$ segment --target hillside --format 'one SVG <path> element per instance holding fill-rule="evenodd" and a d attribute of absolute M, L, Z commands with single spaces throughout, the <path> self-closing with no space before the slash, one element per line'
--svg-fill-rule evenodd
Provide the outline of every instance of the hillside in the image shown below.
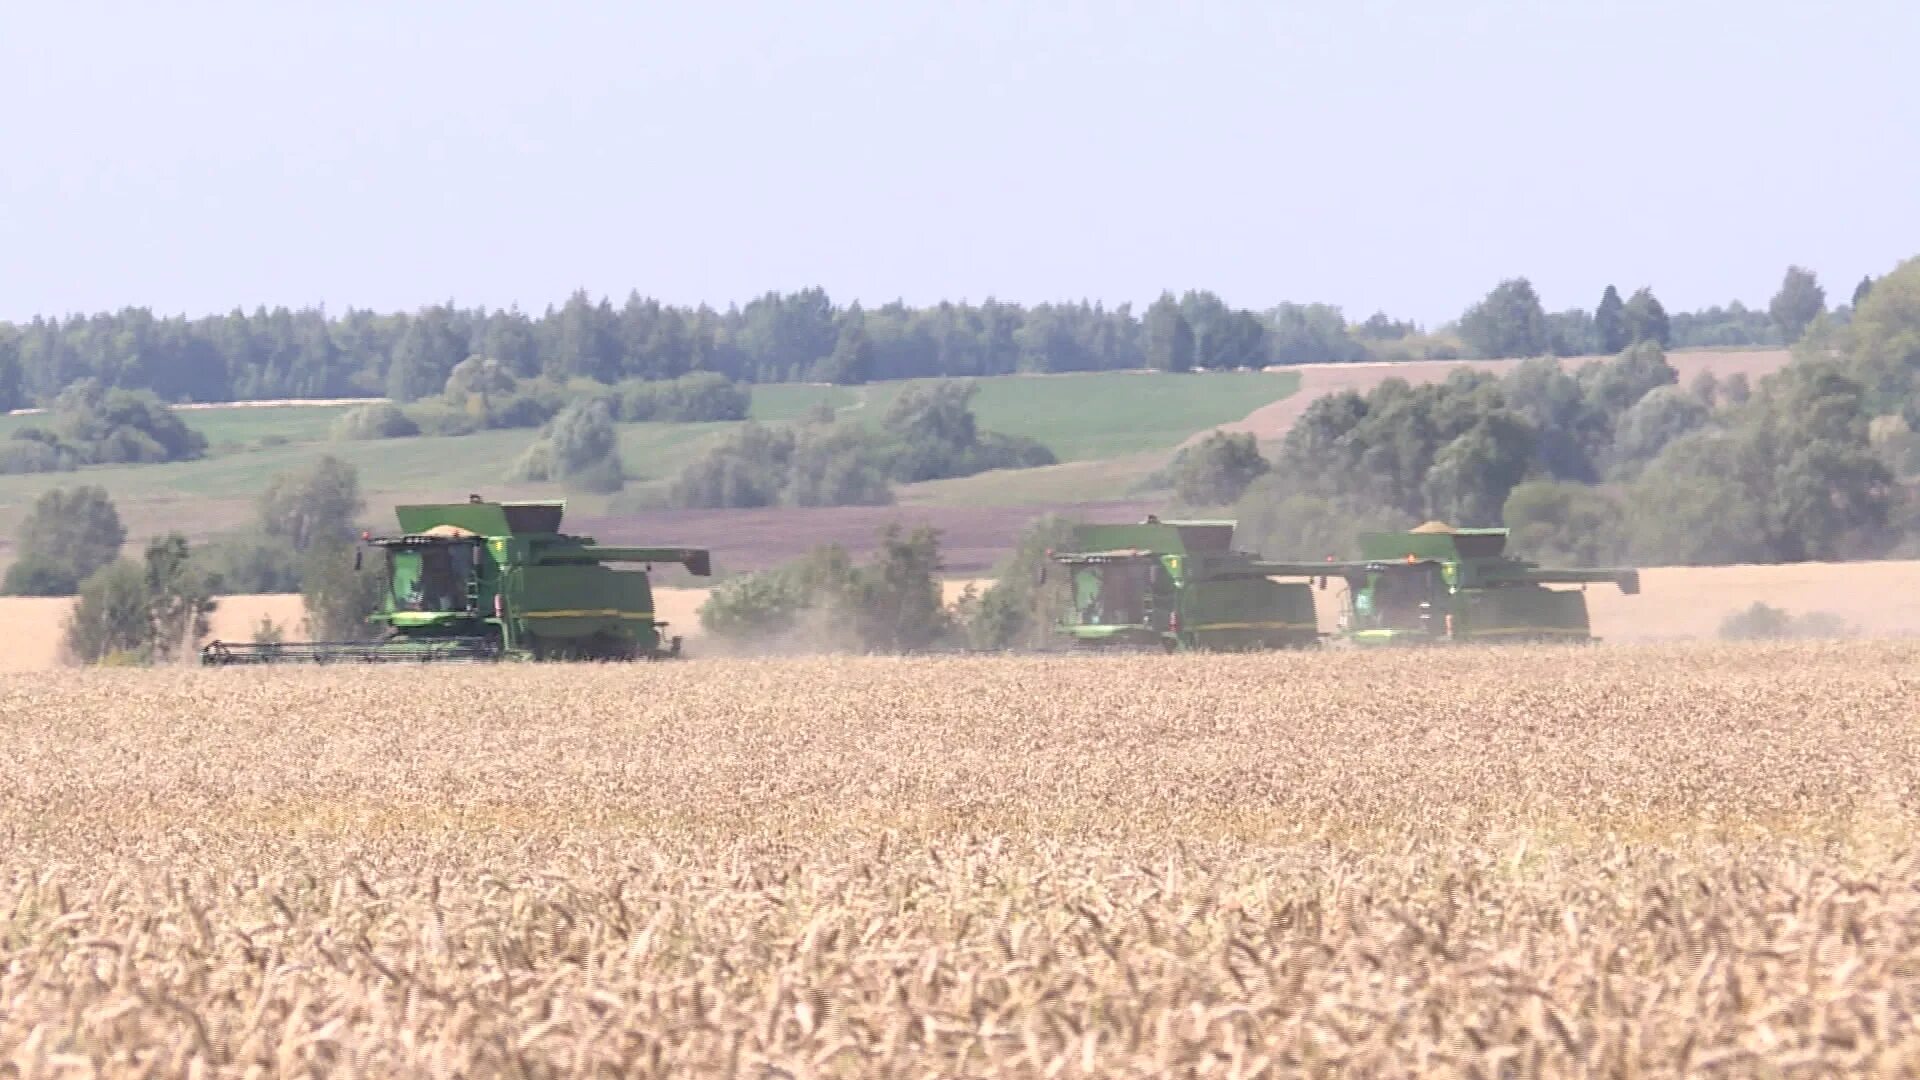
<path fill-rule="evenodd" d="M 1250 431 L 1267 443 L 1280 438 L 1311 401 L 1328 392 L 1370 389 L 1389 377 L 1431 383 L 1462 369 L 1502 371 L 1518 361 L 1440 361 L 1391 364 L 1322 364 L 1277 371 L 1172 375 L 1138 372 L 977 378 L 974 409 L 981 429 L 1039 438 L 1062 459 L 1057 465 L 900 486 L 897 508 L 774 509 L 743 511 L 665 511 L 609 516 L 605 497 L 570 497 L 573 525 L 611 542 L 668 541 L 712 547 L 726 569 L 751 569 L 783 560 L 824 542 L 865 550 L 886 522 L 932 525 L 945 533 L 950 572 L 968 576 L 986 571 L 1027 521 L 1045 512 L 1070 511 L 1125 519 L 1159 507 L 1160 498 L 1142 490 L 1173 449 L 1214 429 Z M 325 452 L 346 460 L 360 471 L 372 522 L 388 523 L 394 503 L 461 497 L 472 491 L 503 498 L 550 498 L 564 494 L 552 485 L 503 483 L 509 465 L 536 435 L 526 429 L 377 441 L 331 442 L 328 430 L 347 405 L 337 403 L 187 408 L 181 415 L 216 448 L 206 460 L 173 464 L 91 468 L 75 473 L 0 476 L 0 514 L 18 515 L 43 490 L 82 482 L 103 485 L 117 502 L 135 541 L 171 529 L 198 537 L 246 523 L 254 498 L 273 475 Z M 793 423 L 824 404 L 848 421 L 876 422 L 899 395 L 925 379 L 847 387 L 812 384 L 774 384 L 753 387 L 752 418 L 765 423 Z M 739 429 L 738 423 L 630 423 L 619 429 L 624 464 L 636 484 L 663 480 Z M 1785 364 L 1788 353 L 1696 351 L 1669 354 L 1684 383 L 1702 371 L 1759 378 Z M 0 529 L 0 564 L 11 559 L 11 529 Z M 0 418 L 0 434 L 32 421 L 19 415 Z"/>
<path fill-rule="evenodd" d="M 1043 507 L 1084 500 L 1122 499 L 1138 493 L 1143 482 L 1167 462 L 1165 452 L 1135 452 L 1092 460 L 1064 460 L 1060 465 L 925 483 L 902 489 L 902 503 L 920 505 L 1023 505 Z M 1229 422 L 1193 430 L 1179 445 L 1193 444 L 1214 430 L 1252 433 L 1264 444 L 1276 443 L 1313 401 L 1325 395 L 1350 390 L 1364 394 L 1392 377 L 1416 384 L 1440 382 L 1456 371 L 1471 370 L 1506 373 L 1523 360 L 1457 360 L 1390 363 L 1309 364 L 1284 369 L 1299 380 L 1299 390 Z M 1683 386 L 1704 371 L 1723 379 L 1740 373 L 1754 382 L 1780 369 L 1792 358 L 1786 350 L 1721 351 L 1705 350 L 1667 353 Z M 1560 360 L 1568 370 L 1606 357 L 1571 357 Z"/>
<path fill-rule="evenodd" d="M 180 410 L 187 423 L 205 434 L 214 451 L 204 460 L 156 465 L 94 467 L 70 473 L 0 475 L 0 514 L 19 515 L 42 491 L 78 483 L 99 484 L 115 499 L 134 539 L 175 528 L 197 538 L 247 521 L 253 499 L 275 474 L 328 452 L 358 469 L 372 519 L 386 521 L 395 502 L 463 496 L 476 491 L 511 498 L 561 497 L 556 485 L 504 483 L 510 464 L 537 435 L 533 429 L 494 430 L 464 436 L 335 442 L 327 437 L 332 424 L 350 405 L 337 404 L 201 407 Z M 973 405 L 980 429 L 1041 439 L 1064 462 L 1094 462 L 1145 455 L 1156 459 L 1196 431 L 1230 422 L 1294 392 L 1300 380 L 1290 373 L 1235 372 L 1188 376 L 1133 372 L 1047 376 L 1000 376 L 970 380 L 978 389 Z M 752 420 L 767 423 L 793 422 L 823 404 L 846 420 L 877 423 L 895 398 L 928 379 L 852 387 L 783 383 L 753 387 Z M 620 445 L 627 472 L 635 482 L 662 481 L 740 428 L 740 423 L 629 423 L 620 426 Z M 958 507 L 1032 504 L 1033 499 L 995 497 L 991 491 L 1007 474 L 954 497 L 902 489 L 902 503 Z M 1127 485 L 1111 496 L 1073 491 L 1050 501 L 1072 504 L 1126 495 Z M 35 422 L 32 415 L 0 416 L 0 436 Z M 577 511 L 591 515 L 605 508 L 605 498 L 572 499 Z M 865 510 L 856 509 L 847 520 L 869 539 Z M 0 562 L 9 557 L 10 529 L 0 532 Z M 712 543 L 718 536 L 689 536 L 686 541 Z"/>

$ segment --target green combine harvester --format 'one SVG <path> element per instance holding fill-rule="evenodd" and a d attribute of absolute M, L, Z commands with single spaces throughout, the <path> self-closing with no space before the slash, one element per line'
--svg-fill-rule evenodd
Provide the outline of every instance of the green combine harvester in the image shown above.
<path fill-rule="evenodd" d="M 1307 582 L 1276 579 L 1343 579 L 1348 587 L 1339 638 L 1363 646 L 1460 642 L 1593 641 L 1584 591 L 1551 586 L 1614 583 L 1627 595 L 1639 594 L 1639 575 L 1636 569 L 1549 569 L 1505 554 L 1508 529 L 1460 529 L 1434 522 L 1406 532 L 1365 533 L 1360 538 L 1362 559 L 1351 562 L 1275 562 L 1232 549 L 1232 521 L 1161 521 L 1151 517 L 1139 525 L 1085 525 L 1074 530 L 1074 552 L 1049 554 L 1069 574 L 1069 606 L 1058 629 L 1081 647 L 1235 651 L 1304 647 L 1319 644 L 1313 588 Z"/>
<path fill-rule="evenodd" d="M 1070 606 L 1057 629 L 1081 648 L 1242 651 L 1313 646 L 1319 640 L 1312 589 L 1305 583 L 1272 581 L 1273 576 L 1297 575 L 1298 564 L 1271 564 L 1232 548 L 1233 521 L 1162 521 L 1150 516 L 1140 525 L 1081 525 L 1074 530 L 1072 552 L 1049 552 L 1051 561 L 1062 566 L 1069 580 Z"/>
<path fill-rule="evenodd" d="M 656 620 L 647 569 L 616 569 L 608 564 L 678 563 L 703 578 L 711 573 L 709 551 L 694 548 L 600 546 L 591 538 L 560 533 L 564 502 L 488 503 L 476 495 L 464 503 L 399 506 L 400 536 L 361 538 L 386 556 L 383 603 L 374 621 L 385 626 L 379 639 L 366 642 L 252 643 L 211 642 L 201 651 L 203 665 L 301 663 L 474 662 L 508 659 L 555 660 L 634 660 L 678 657 L 681 639 L 662 637 L 667 624 Z"/>
<path fill-rule="evenodd" d="M 1405 532 L 1365 533 L 1360 537 L 1361 561 L 1297 565 L 1300 575 L 1345 578 L 1349 591 L 1341 628 L 1346 639 L 1362 646 L 1445 642 L 1592 641 L 1584 590 L 1550 588 L 1556 585 L 1615 584 L 1627 595 L 1639 594 L 1637 569 L 1549 569 L 1505 554 L 1509 531 L 1501 528 L 1456 528 L 1436 522 Z"/>

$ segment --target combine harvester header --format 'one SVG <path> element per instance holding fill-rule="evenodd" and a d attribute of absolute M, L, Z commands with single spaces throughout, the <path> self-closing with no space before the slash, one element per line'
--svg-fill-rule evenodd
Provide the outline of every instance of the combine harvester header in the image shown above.
<path fill-rule="evenodd" d="M 381 609 L 373 618 L 386 629 L 375 642 L 243 643 L 212 642 L 201 651 L 204 665 L 292 663 L 481 661 L 508 658 L 543 660 L 626 660 L 679 656 L 680 638 L 662 638 L 667 624 L 656 619 L 647 569 L 614 569 L 611 563 L 677 563 L 703 578 L 711 573 L 709 551 L 695 547 L 602 547 L 591 538 L 560 533 L 564 502 L 488 503 L 476 495 L 464 503 L 398 506 L 399 536 L 361 538 L 383 553 L 386 562 Z"/>

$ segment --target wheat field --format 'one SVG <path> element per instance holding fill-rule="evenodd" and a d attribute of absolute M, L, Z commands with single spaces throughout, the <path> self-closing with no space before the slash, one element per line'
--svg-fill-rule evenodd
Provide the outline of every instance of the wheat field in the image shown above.
<path fill-rule="evenodd" d="M 1905 1074 L 1920 1060 L 1920 868 L 1911 839 L 1920 811 L 1920 644 L 1864 641 L 1783 646 L 1623 646 L 1244 656 L 769 660 L 605 667 L 95 671 L 0 679 L 0 1076 L 1281 1076 L 1285 1075 L 1596 1076 Z"/>

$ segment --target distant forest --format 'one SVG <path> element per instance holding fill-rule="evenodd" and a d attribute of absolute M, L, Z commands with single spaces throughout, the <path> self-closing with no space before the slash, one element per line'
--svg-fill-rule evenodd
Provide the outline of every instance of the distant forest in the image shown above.
<path fill-rule="evenodd" d="M 1137 315 L 1128 305 L 944 303 L 929 307 L 836 305 L 822 288 L 770 294 L 727 310 L 669 305 L 635 295 L 619 305 L 581 293 L 535 317 L 517 311 L 433 306 L 414 313 L 267 309 L 198 318 L 162 317 L 142 308 L 0 325 L 0 408 L 48 404 L 66 387 L 87 378 L 109 388 L 149 391 L 170 402 L 380 396 L 408 402 L 440 393 L 456 364 L 483 355 L 522 379 L 664 380 L 706 370 L 743 383 L 813 381 L 849 384 L 885 379 L 1127 369 L 1200 370 L 1308 363 L 1617 351 L 1618 323 L 1607 320 L 1619 296 L 1612 288 L 1595 311 L 1544 312 L 1524 278 L 1503 285 L 1456 323 L 1430 331 L 1380 313 L 1356 323 L 1328 304 L 1282 304 L 1263 311 L 1232 309 L 1208 291 L 1166 294 Z M 1645 289 L 1624 306 L 1638 332 L 1666 346 L 1781 344 L 1782 332 L 1768 313 L 1739 305 L 1668 316 Z"/>

